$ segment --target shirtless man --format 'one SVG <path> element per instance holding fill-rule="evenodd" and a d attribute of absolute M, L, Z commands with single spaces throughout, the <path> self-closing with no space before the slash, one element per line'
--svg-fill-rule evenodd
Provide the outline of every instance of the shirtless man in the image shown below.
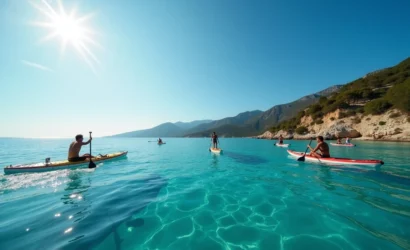
<path fill-rule="evenodd" d="M 80 134 L 75 137 L 76 141 L 72 142 L 70 145 L 68 155 L 68 161 L 71 162 L 85 161 L 88 158 L 94 157 L 89 154 L 85 154 L 80 157 L 79 155 L 81 148 L 83 145 L 87 145 L 91 142 L 92 138 L 90 135 L 90 139 L 86 142 L 83 142 L 83 136 Z"/>
<path fill-rule="evenodd" d="M 213 144 L 213 148 L 214 148 L 216 149 L 218 145 L 219 139 L 218 141 L 218 137 L 214 131 L 211 137 L 211 140 Z"/>
<path fill-rule="evenodd" d="M 309 155 L 314 157 L 323 158 L 329 158 L 330 156 L 329 147 L 327 143 L 325 141 L 324 143 L 324 138 L 322 136 L 318 136 L 317 139 L 317 146 L 313 149 L 309 144 L 308 147 L 311 151 Z M 317 153 L 318 150 L 320 150 L 320 153 Z"/>
<path fill-rule="evenodd" d="M 279 144 L 283 144 L 283 137 L 284 136 L 280 135 L 279 140 Z"/>

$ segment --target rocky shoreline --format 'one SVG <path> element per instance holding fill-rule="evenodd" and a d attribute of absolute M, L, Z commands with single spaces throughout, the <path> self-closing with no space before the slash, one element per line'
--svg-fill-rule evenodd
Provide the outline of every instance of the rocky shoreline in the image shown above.
<path fill-rule="evenodd" d="M 306 140 L 320 135 L 329 140 L 339 138 L 350 137 L 356 140 L 371 141 L 410 142 L 410 120 L 409 116 L 393 109 L 381 115 L 367 115 L 360 114 L 355 116 L 336 119 L 339 115 L 341 111 L 337 110 L 324 116 L 322 124 L 314 124 L 313 119 L 309 116 L 302 117 L 300 124 L 300 126 L 306 127 L 308 132 L 303 134 L 298 134 L 292 131 L 278 131 L 274 133 L 267 131 L 261 135 L 252 138 L 261 139 L 278 139 L 281 134 L 285 139 L 302 140 Z"/>

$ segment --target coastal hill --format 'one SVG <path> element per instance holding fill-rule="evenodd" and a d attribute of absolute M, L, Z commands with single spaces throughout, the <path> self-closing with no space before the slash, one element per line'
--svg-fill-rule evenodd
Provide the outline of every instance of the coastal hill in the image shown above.
<path fill-rule="evenodd" d="M 239 123 L 233 123 L 227 124 L 222 122 L 214 121 L 213 124 L 220 125 L 206 128 L 205 124 L 201 125 L 201 129 L 197 129 L 198 131 L 186 134 L 185 137 L 200 137 L 209 136 L 214 131 L 221 137 L 245 137 L 258 135 L 273 125 L 290 118 L 296 115 L 301 110 L 314 103 L 318 102 L 321 97 L 330 95 L 341 88 L 341 85 L 336 85 L 319 92 L 305 96 L 293 102 L 285 104 L 277 105 L 264 112 L 254 112 L 253 117 L 249 115 L 249 118 Z M 225 120 L 223 119 L 219 121 Z"/>
<path fill-rule="evenodd" d="M 410 141 L 410 57 L 395 66 L 372 72 L 354 81 L 343 86 L 338 92 L 326 98 L 324 97 L 320 98 L 319 102 L 311 105 L 299 111 L 297 115 L 278 124 L 273 126 L 257 138 L 276 138 L 281 134 L 287 138 L 304 139 L 317 135 L 322 135 L 329 139 L 333 139 L 337 137 L 343 137 L 360 138 L 366 140 L 381 140 Z"/>
<path fill-rule="evenodd" d="M 197 120 L 199 121 L 170 123 L 171 122 L 161 124 L 157 126 L 150 129 L 140 130 L 123 133 L 122 134 L 112 135 L 115 137 L 182 137 L 187 130 L 204 123 L 208 123 L 213 120 Z"/>

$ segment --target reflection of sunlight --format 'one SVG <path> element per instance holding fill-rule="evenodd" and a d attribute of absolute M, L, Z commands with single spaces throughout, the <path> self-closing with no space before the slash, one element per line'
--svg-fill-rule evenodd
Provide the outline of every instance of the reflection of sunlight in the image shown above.
<path fill-rule="evenodd" d="M 90 14 L 85 16 L 79 17 L 76 16 L 76 10 L 72 9 L 70 13 L 66 13 L 61 0 L 57 0 L 59 8 L 57 12 L 46 0 L 41 1 L 41 6 L 34 3 L 30 3 L 48 19 L 46 21 L 32 22 L 33 25 L 49 29 L 49 34 L 41 40 L 46 41 L 58 37 L 61 39 L 61 52 L 63 53 L 67 45 L 73 46 L 87 64 L 94 70 L 94 64 L 99 62 L 96 57 L 90 49 L 90 45 L 94 45 L 99 46 L 99 44 L 92 39 L 91 36 L 94 32 L 86 26 L 86 22 L 92 15 Z"/>

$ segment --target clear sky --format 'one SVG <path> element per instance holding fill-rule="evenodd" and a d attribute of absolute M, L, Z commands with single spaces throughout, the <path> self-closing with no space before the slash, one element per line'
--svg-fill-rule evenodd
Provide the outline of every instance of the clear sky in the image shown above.
<path fill-rule="evenodd" d="M 164 122 L 188 121 L 200 119 L 218 119 L 255 109 L 265 110 L 277 104 L 282 104 L 333 85 L 346 83 L 374 70 L 393 65 L 410 56 L 410 0 L 385 1 L 357 0 L 334 1 L 324 0 L 283 0 L 279 1 L 211 0 L 144 1 L 136 0 L 71 0 L 62 1 L 66 15 L 62 13 L 57 0 L 0 0 L 0 137 L 69 137 L 92 130 L 96 137 L 152 127 Z M 76 15 L 69 15 L 74 8 Z M 61 46 L 66 39 L 65 49 Z"/>

